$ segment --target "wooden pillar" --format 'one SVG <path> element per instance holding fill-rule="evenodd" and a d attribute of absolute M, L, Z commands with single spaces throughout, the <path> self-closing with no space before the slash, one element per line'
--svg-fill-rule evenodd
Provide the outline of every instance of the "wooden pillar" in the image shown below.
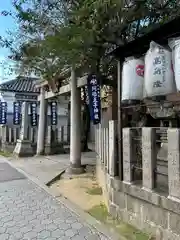
<path fill-rule="evenodd" d="M 118 98 L 118 171 L 119 169 L 118 174 L 120 178 L 120 180 L 123 180 L 123 164 L 122 147 L 122 112 L 121 105 L 122 87 L 122 65 L 121 67 L 122 61 L 120 60 L 118 60 L 117 67 L 117 80 Z"/>

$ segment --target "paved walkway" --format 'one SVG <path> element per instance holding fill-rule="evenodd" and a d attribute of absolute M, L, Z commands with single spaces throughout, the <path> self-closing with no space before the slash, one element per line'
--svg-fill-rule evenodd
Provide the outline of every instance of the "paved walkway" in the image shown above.
<path fill-rule="evenodd" d="M 58 154 L 60 155 L 45 156 L 31 157 L 27 158 L 13 159 L 13 163 L 17 168 L 21 169 L 25 172 L 32 176 L 38 178 L 42 183 L 46 184 L 50 181 L 69 166 L 70 160 L 70 155 L 68 154 Z M 82 153 L 82 164 L 86 164 L 95 165 L 96 161 L 96 156 L 94 152 L 88 152 L 86 153 Z"/>
<path fill-rule="evenodd" d="M 63 240 L 107 240 L 108 238 L 103 235 L 86 223 L 79 217 L 64 205 L 59 202 L 43 189 L 20 173 L 18 172 L 7 163 L 0 161 L 0 240 L 21 240 L 41 239 L 54 240 L 58 239 Z"/>

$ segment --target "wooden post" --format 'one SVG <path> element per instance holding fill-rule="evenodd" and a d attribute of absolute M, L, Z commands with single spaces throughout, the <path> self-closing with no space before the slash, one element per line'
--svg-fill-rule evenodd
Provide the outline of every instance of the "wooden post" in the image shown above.
<path fill-rule="evenodd" d="M 109 152 L 109 165 L 108 169 L 109 167 L 109 172 L 110 176 L 116 177 L 114 176 L 116 176 L 117 168 L 116 170 L 117 153 L 116 144 L 117 128 L 117 121 L 115 121 L 111 120 L 110 122 L 109 120 L 109 144 L 107 148 L 108 148 Z"/>
<path fill-rule="evenodd" d="M 123 180 L 123 165 L 122 148 L 122 112 L 121 105 L 122 87 L 122 65 L 121 67 L 122 61 L 120 60 L 118 60 L 117 67 L 117 80 L 118 98 L 118 166 L 119 172 L 118 174 L 120 178 L 120 180 Z"/>

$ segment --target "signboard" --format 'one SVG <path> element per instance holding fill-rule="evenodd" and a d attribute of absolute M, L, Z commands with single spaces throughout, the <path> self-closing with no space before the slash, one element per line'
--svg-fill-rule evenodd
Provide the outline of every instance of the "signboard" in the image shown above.
<path fill-rule="evenodd" d="M 37 96 L 24 94 L 15 94 L 15 96 L 16 100 L 21 101 L 33 101 L 33 102 L 37 100 Z"/>
<path fill-rule="evenodd" d="M 21 107 L 20 102 L 14 102 L 13 105 L 13 124 L 16 125 L 20 125 L 20 121 L 21 115 L 20 110 L 21 112 Z"/>
<path fill-rule="evenodd" d="M 7 102 L 0 102 L 0 124 L 1 124 L 5 125 L 7 122 Z"/>
<path fill-rule="evenodd" d="M 90 74 L 88 77 L 87 82 L 88 91 L 89 103 L 90 112 L 91 120 L 92 120 L 94 124 L 96 124 L 100 123 L 101 119 L 101 108 L 100 91 L 100 86 L 98 77 L 94 74 Z"/>
<path fill-rule="evenodd" d="M 51 125 L 57 125 L 57 102 L 51 102 Z"/>
<path fill-rule="evenodd" d="M 37 126 L 37 103 L 32 103 L 30 104 L 31 114 L 31 124 L 33 127 Z"/>

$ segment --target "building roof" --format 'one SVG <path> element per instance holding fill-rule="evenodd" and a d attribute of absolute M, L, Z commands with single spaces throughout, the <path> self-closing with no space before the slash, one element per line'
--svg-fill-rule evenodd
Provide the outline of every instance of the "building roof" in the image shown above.
<path fill-rule="evenodd" d="M 9 81 L 3 82 L 5 83 L 0 84 L 0 91 L 7 91 L 23 93 L 39 93 L 39 89 L 35 87 L 35 86 L 39 79 L 35 78 L 25 77 L 16 77 L 18 78 Z"/>
<path fill-rule="evenodd" d="M 180 35 L 180 26 L 179 21 L 180 23 L 180 17 L 178 17 L 174 19 L 164 24 L 163 24 L 151 31 L 141 37 L 129 42 L 126 44 L 118 47 L 114 50 L 109 53 L 113 55 L 118 58 L 124 58 L 132 56 L 136 56 L 144 54 L 149 48 L 150 41 L 154 41 L 160 44 L 164 45 L 168 43 L 168 38 L 175 37 L 179 37 Z"/>

